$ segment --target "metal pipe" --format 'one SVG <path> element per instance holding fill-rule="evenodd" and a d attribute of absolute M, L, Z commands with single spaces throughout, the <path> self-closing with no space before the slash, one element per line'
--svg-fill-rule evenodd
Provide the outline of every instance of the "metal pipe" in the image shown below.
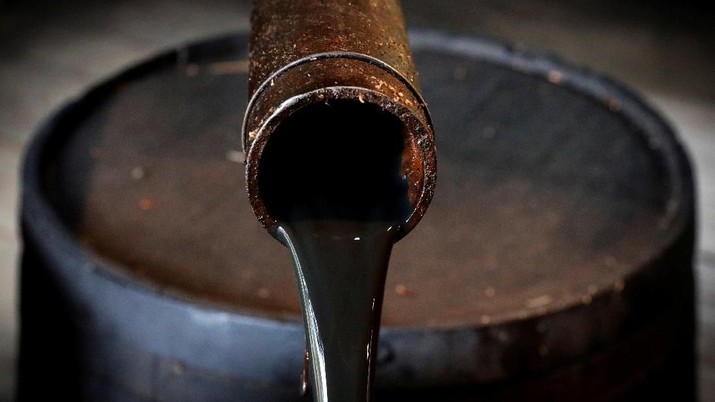
<path fill-rule="evenodd" d="M 417 75 L 409 48 L 402 11 L 398 0 L 359 0 L 345 1 L 301 0 L 262 0 L 254 2 L 251 24 L 249 84 L 249 102 L 243 126 L 243 145 L 246 158 L 247 189 L 252 207 L 260 222 L 275 236 L 277 222 L 260 193 L 259 175 L 262 165 L 261 157 L 265 147 L 278 127 L 295 112 L 310 105 L 334 101 L 354 102 L 356 110 L 364 104 L 374 105 L 398 118 L 401 123 L 404 139 L 401 168 L 408 185 L 408 196 L 413 209 L 402 225 L 399 237 L 403 236 L 415 226 L 423 215 L 433 196 L 436 177 L 436 161 L 434 135 L 431 120 L 417 82 Z"/>

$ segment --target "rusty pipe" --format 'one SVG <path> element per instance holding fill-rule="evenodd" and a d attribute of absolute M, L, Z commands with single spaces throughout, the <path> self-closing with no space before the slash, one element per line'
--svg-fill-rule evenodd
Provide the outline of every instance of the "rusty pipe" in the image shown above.
<path fill-rule="evenodd" d="M 436 179 L 436 161 L 434 135 L 431 119 L 417 82 L 417 75 L 410 51 L 402 11 L 398 0 L 363 0 L 341 1 L 305 0 L 261 0 L 254 2 L 251 24 L 249 82 L 249 102 L 243 125 L 243 146 L 246 157 L 246 182 L 250 203 L 258 219 L 274 236 L 278 223 L 262 197 L 259 184 L 263 152 L 274 133 L 291 115 L 308 106 L 332 101 L 353 102 L 355 106 L 372 105 L 396 117 L 401 123 L 404 142 L 402 152 L 401 171 L 407 182 L 408 198 L 413 209 L 402 225 L 398 237 L 402 237 L 419 222 L 432 198 Z"/>

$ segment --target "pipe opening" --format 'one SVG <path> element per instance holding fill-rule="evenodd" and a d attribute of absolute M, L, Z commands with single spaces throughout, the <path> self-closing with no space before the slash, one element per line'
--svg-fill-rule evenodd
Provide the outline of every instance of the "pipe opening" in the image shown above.
<path fill-rule="evenodd" d="M 403 152 L 414 152 L 414 147 L 404 145 L 408 140 L 403 122 L 377 105 L 349 100 L 331 100 L 308 105 L 294 112 L 270 136 L 261 155 L 258 173 L 258 189 L 266 209 L 277 221 L 326 220 L 371 222 L 375 221 L 406 222 L 413 209 L 408 194 L 408 177 L 403 168 Z"/>

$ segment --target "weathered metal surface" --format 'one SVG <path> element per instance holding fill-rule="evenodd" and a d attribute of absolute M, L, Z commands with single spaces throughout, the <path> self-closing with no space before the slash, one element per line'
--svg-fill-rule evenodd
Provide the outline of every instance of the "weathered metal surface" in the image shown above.
<path fill-rule="evenodd" d="M 418 32 L 411 39 L 424 90 L 439 131 L 440 189 L 418 228 L 396 245 L 386 288 L 378 372 L 378 398 L 421 400 L 619 401 L 652 399 L 693 400 L 693 313 L 692 264 L 694 205 L 691 170 L 674 134 L 651 109 L 617 84 L 541 55 L 482 40 Z M 245 201 L 245 182 L 236 172 L 242 160 L 236 133 L 240 130 L 248 66 L 247 35 L 197 44 L 162 56 L 98 87 L 68 107 L 47 124 L 29 152 L 23 179 L 23 213 L 25 249 L 22 285 L 21 400 L 34 400 L 49 387 L 72 400 L 242 400 L 297 401 L 304 343 L 299 306 L 287 251 L 263 230 Z"/>
<path fill-rule="evenodd" d="M 260 193 L 259 174 L 264 147 L 277 127 L 297 110 L 311 104 L 335 101 L 352 101 L 356 109 L 365 104 L 373 104 L 394 115 L 402 122 L 405 142 L 401 169 L 408 180 L 410 200 L 415 208 L 401 229 L 401 237 L 412 229 L 422 217 L 433 196 L 436 177 L 436 163 L 434 135 L 429 113 L 420 93 L 399 1 L 366 0 L 331 2 L 312 0 L 267 0 L 255 2 L 252 18 L 249 82 L 250 99 L 243 128 L 243 143 L 246 156 L 246 178 L 249 198 L 257 217 L 275 235 L 275 218 L 264 202 Z"/>

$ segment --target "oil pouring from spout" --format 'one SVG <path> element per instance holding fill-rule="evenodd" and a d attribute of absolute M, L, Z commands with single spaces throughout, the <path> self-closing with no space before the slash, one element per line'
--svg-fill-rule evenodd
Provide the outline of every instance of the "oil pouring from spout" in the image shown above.
<path fill-rule="evenodd" d="M 315 401 L 372 401 L 376 353 L 385 277 L 392 246 L 419 222 L 432 198 L 436 176 L 436 159 L 431 119 L 418 89 L 401 10 L 398 1 L 369 1 L 266 0 L 255 2 L 252 19 L 249 103 L 244 122 L 243 143 L 246 156 L 246 180 L 250 203 L 261 224 L 291 250 L 301 299 L 310 359 L 311 383 Z"/>

